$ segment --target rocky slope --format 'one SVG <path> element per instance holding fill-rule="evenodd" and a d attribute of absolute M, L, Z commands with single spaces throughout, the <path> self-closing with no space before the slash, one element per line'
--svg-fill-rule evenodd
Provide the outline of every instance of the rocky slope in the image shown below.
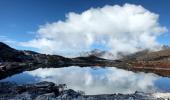
<path fill-rule="evenodd" d="M 12 75 L 26 71 L 33 70 L 39 68 L 48 68 L 52 67 L 55 68 L 71 66 L 78 66 L 82 67 L 91 66 L 111 66 L 113 63 L 121 64 L 116 62 L 118 61 L 112 61 L 100 58 L 97 57 L 92 55 L 87 57 L 86 57 L 66 58 L 58 55 L 50 55 L 42 54 L 31 51 L 22 51 L 14 49 L 5 44 L 1 42 L 0 45 L 0 79 L 2 79 Z"/>
<path fill-rule="evenodd" d="M 0 83 L 0 100 L 161 100 L 170 98 L 170 96 L 166 96 L 166 97 L 162 95 L 158 95 L 154 93 L 152 94 L 150 93 L 136 92 L 133 94 L 109 94 L 91 95 L 86 95 L 82 92 L 77 92 L 71 89 L 69 89 L 63 88 L 67 86 L 65 84 L 61 84 L 57 85 L 51 82 L 44 82 L 29 84 L 22 85 L 18 85 L 14 83 L 5 82 L 1 82 L 3 83 Z M 165 95 L 167 93 L 161 93 Z"/>
<path fill-rule="evenodd" d="M 0 43 L 0 79 L 2 79 L 12 75 L 26 71 L 33 70 L 39 68 L 51 68 L 51 67 L 55 68 L 73 66 L 77 66 L 84 67 L 89 66 L 96 67 L 94 66 L 109 67 L 115 67 L 133 71 L 139 71 L 150 72 L 164 76 L 170 76 L 170 49 L 166 49 L 159 51 L 153 52 L 147 51 L 143 51 L 130 55 L 124 57 L 124 58 L 116 60 L 109 60 L 97 57 L 98 56 L 92 55 L 91 55 L 84 57 L 68 58 L 57 55 L 50 55 L 42 54 L 31 51 L 23 51 L 14 49 L 5 44 L 1 42 Z"/>
<path fill-rule="evenodd" d="M 168 76 L 169 78 L 170 74 L 170 50 L 168 47 L 167 49 L 163 49 L 159 51 L 156 51 L 152 52 L 147 50 L 135 53 L 135 54 L 127 56 L 127 57 L 122 60 L 127 61 L 130 66 L 130 69 L 128 70 L 137 71 L 150 72 L 155 73 L 162 76 Z"/>

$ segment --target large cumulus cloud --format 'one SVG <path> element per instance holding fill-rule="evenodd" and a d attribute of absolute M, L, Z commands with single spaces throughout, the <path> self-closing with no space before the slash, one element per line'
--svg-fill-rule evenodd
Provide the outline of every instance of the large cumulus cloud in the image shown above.
<path fill-rule="evenodd" d="M 126 4 L 122 6 L 116 5 L 111 6 L 107 5 L 101 8 L 92 8 L 85 11 L 79 14 L 77 13 L 71 12 L 66 15 L 65 21 L 58 21 L 40 26 L 40 27 L 37 31 L 37 37 L 34 39 L 27 42 L 21 43 L 22 45 L 30 47 L 38 48 L 42 52 L 47 53 L 64 54 L 73 53 L 71 54 L 78 53 L 84 51 L 88 51 L 94 49 L 103 49 L 107 50 L 111 52 L 116 56 L 118 52 L 131 53 L 135 52 L 141 49 L 154 49 L 160 46 L 156 40 L 159 35 L 164 32 L 167 31 L 166 27 L 162 27 L 159 23 L 159 15 L 152 12 L 146 9 L 139 5 Z"/>

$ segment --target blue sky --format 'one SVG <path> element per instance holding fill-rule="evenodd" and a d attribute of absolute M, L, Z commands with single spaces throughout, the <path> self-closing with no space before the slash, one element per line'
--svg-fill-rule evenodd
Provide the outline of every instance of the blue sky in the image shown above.
<path fill-rule="evenodd" d="M 44 25 L 45 23 L 49 23 L 54 22 L 60 20 L 65 20 L 65 14 L 69 13 L 70 12 L 80 13 L 90 8 L 102 7 L 106 5 L 116 5 L 114 4 L 122 5 L 126 3 L 141 5 L 145 8 L 152 12 L 159 14 L 160 18 L 159 17 L 159 22 L 162 26 L 166 26 L 169 31 L 170 27 L 170 23 L 169 21 L 170 15 L 170 5 L 169 7 L 170 1 L 168 0 L 1 0 L 0 3 L 0 36 L 6 36 L 6 38 L 17 41 L 28 41 L 34 38 L 37 35 L 33 32 L 37 31 L 40 25 Z M 167 33 L 158 37 L 158 41 L 163 44 L 170 44 L 170 34 L 168 31 Z"/>

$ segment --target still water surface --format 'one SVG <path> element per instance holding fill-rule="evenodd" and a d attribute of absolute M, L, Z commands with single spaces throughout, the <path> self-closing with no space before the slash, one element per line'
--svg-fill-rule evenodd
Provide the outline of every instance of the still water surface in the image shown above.
<path fill-rule="evenodd" d="M 87 94 L 103 94 L 122 93 L 134 93 L 135 91 L 150 92 L 158 91 L 165 92 L 170 92 L 170 78 L 164 77 L 159 76 L 151 73 L 142 73 L 144 72 L 136 73 L 120 69 L 114 68 L 115 67 L 101 68 L 95 68 L 95 69 L 88 67 L 82 68 L 74 66 L 70 66 L 72 67 L 58 68 L 48 68 L 42 69 L 42 68 L 32 71 L 27 71 L 2 80 L 0 81 L 12 81 L 21 84 L 37 82 L 44 81 L 50 81 L 59 84 L 67 84 L 67 88 L 71 88 L 71 89 L 84 91 Z"/>

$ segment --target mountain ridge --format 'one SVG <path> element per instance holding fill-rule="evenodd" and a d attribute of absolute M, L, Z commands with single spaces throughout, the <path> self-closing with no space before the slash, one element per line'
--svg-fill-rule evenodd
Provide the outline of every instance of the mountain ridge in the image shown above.
<path fill-rule="evenodd" d="M 124 58 L 114 60 L 110 60 L 98 57 L 97 56 L 92 54 L 84 57 L 67 58 L 59 55 L 50 55 L 38 53 L 33 51 L 21 50 L 17 50 L 1 42 L 0 43 L 0 79 L 2 79 L 15 74 L 20 73 L 24 71 L 34 70 L 38 68 L 56 68 L 74 66 L 86 67 L 88 66 L 93 67 L 97 66 L 104 67 L 115 67 L 119 68 L 136 72 L 140 71 L 145 72 L 149 72 L 157 74 L 162 76 L 166 76 L 170 77 L 170 49 L 163 49 L 165 50 L 150 52 L 152 51 L 142 51 L 129 55 L 122 57 Z"/>

